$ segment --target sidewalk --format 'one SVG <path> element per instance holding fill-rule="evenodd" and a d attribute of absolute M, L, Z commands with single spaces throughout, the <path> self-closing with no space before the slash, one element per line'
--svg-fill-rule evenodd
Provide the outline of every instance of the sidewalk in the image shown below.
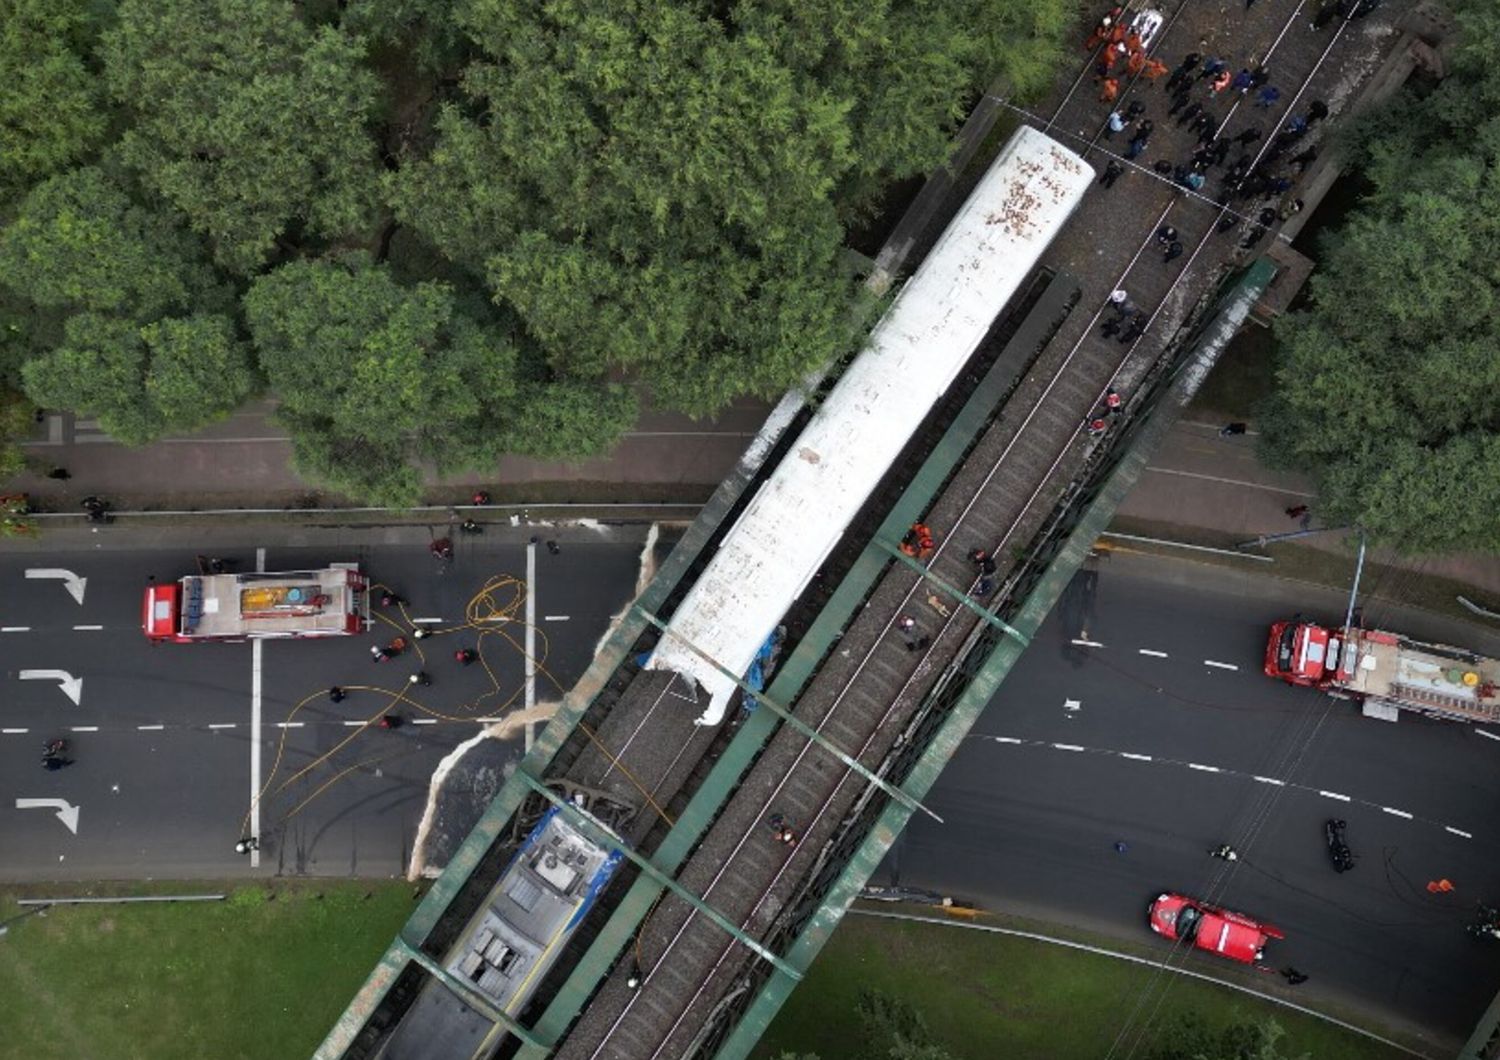
<path fill-rule="evenodd" d="M 106 497 L 120 510 L 301 506 L 337 506 L 351 502 L 302 481 L 290 467 L 291 447 L 285 431 L 272 421 L 270 402 L 258 402 L 193 435 L 171 437 L 138 449 L 115 443 L 91 421 L 74 419 L 71 414 L 50 413 L 24 449 L 36 462 L 67 469 L 73 478 L 61 482 L 36 473 L 18 477 L 9 488 L 30 494 L 44 510 L 76 510 L 79 499 L 92 494 Z M 429 475 L 430 499 L 437 504 L 465 501 L 478 486 L 491 492 L 495 501 L 685 501 L 701 503 L 730 471 L 764 419 L 768 404 L 742 399 L 724 411 L 716 421 L 699 423 L 679 414 L 648 410 L 609 456 L 571 463 L 505 457 L 490 474 Z"/>
<path fill-rule="evenodd" d="M 1174 425 L 1164 446 L 1117 514 L 1119 520 L 1145 520 L 1182 529 L 1184 536 L 1203 531 L 1232 536 L 1241 541 L 1299 530 L 1300 520 L 1289 518 L 1285 509 L 1304 504 L 1311 506 L 1311 527 L 1322 527 L 1312 483 L 1303 476 L 1269 470 L 1255 460 L 1257 437 L 1253 427 L 1245 436 L 1219 437 L 1221 423 L 1189 418 Z M 1500 557 L 1475 553 L 1436 558 L 1404 558 L 1386 550 L 1371 550 L 1371 560 L 1465 583 L 1491 599 L 1475 601 L 1492 608 L 1500 597 Z M 1329 532 L 1298 538 L 1296 543 L 1351 557 L 1355 546 L 1350 532 Z"/>

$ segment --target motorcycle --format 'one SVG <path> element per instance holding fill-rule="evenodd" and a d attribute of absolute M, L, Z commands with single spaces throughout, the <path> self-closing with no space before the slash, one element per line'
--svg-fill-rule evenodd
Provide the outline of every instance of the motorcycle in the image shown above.
<path fill-rule="evenodd" d="M 49 771 L 56 771 L 72 764 L 73 760 L 67 757 L 68 744 L 65 739 L 59 738 L 45 743 L 42 759 L 43 768 Z"/>

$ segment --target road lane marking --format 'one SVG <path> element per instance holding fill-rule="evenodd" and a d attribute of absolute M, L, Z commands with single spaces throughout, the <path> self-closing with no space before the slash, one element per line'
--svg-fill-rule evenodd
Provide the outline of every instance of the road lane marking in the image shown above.
<path fill-rule="evenodd" d="M 1096 641 L 1080 638 L 1075 638 L 1070 641 L 1075 646 L 1093 647 L 1100 648 L 1105 646 L 1101 643 Z"/>
<path fill-rule="evenodd" d="M 1139 654 L 1146 656 L 1160 658 L 1169 658 L 1168 653 L 1149 649 L 1142 648 L 1138 650 Z"/>
<path fill-rule="evenodd" d="M 1285 787 L 1287 782 L 1278 779 L 1257 775 L 1252 777 L 1257 782 L 1270 785 Z"/>
<path fill-rule="evenodd" d="M 211 723 L 206 727 L 212 730 L 232 729 L 237 728 L 237 723 Z"/>
<path fill-rule="evenodd" d="M 413 719 L 412 724 L 417 725 L 435 725 L 439 723 L 439 719 L 431 718 L 420 718 L 416 719 Z"/>
<path fill-rule="evenodd" d="M 1084 747 L 1077 745 L 1054 743 L 1052 747 L 1059 750 L 1074 752 L 1081 752 L 1086 751 Z"/>
<path fill-rule="evenodd" d="M 1471 833 L 1449 826 L 1444 826 L 1446 831 L 1457 836 L 1467 839 L 1472 839 L 1473 837 Z"/>
<path fill-rule="evenodd" d="M 1238 665 L 1221 662 L 1213 660 L 1204 660 L 1204 665 L 1225 670 L 1236 671 L 1239 669 Z"/>
<path fill-rule="evenodd" d="M 160 731 L 165 729 L 165 724 L 154 724 L 152 725 L 140 725 L 136 727 L 138 731 Z"/>
<path fill-rule="evenodd" d="M 1224 771 L 1219 767 L 1191 762 L 1187 762 L 1187 768 L 1198 771 L 1213 773 L 1221 773 Z"/>
<path fill-rule="evenodd" d="M 1382 806 L 1381 809 L 1385 813 L 1405 819 L 1413 819 L 1413 814 L 1399 809 L 1387 806 Z"/>
<path fill-rule="evenodd" d="M 75 678 L 68 671 L 52 669 L 23 669 L 18 674 L 19 680 L 50 680 L 59 682 L 59 686 L 64 694 L 68 696 L 76 706 L 80 704 L 81 698 L 82 677 Z"/>
<path fill-rule="evenodd" d="M 527 546 L 526 573 L 526 590 L 524 649 L 525 658 L 524 705 L 529 718 L 536 702 L 536 608 L 537 592 L 536 543 L 534 538 Z M 535 722 L 529 720 L 526 724 L 524 750 L 529 753 L 534 743 Z"/>
<path fill-rule="evenodd" d="M 1016 744 L 1016 746 L 1025 742 L 1018 738 L 999 736 L 991 736 L 987 738 L 1000 743 Z"/>
<path fill-rule="evenodd" d="M 1353 802 L 1354 800 L 1345 795 L 1343 795 L 1336 791 L 1325 791 L 1320 787 L 1317 793 L 1327 799 L 1336 799 L 1340 802 Z"/>
<path fill-rule="evenodd" d="M 571 617 L 567 615 L 547 615 L 542 617 L 544 621 L 568 621 Z"/>
<path fill-rule="evenodd" d="M 79 606 L 83 606 L 85 593 L 87 578 L 78 576 L 70 570 L 61 568 L 28 568 L 25 572 L 25 578 L 29 580 L 39 579 L 60 580 L 64 583 L 65 588 Z"/>
<path fill-rule="evenodd" d="M 361 727 L 369 723 L 356 720 L 346 720 L 341 723 L 345 727 Z"/>
<path fill-rule="evenodd" d="M 31 630 L 31 627 L 27 626 L 6 626 L 4 627 L 0 627 L 0 632 L 27 632 Z"/>
<path fill-rule="evenodd" d="M 102 631 L 105 627 L 102 625 L 75 625 L 71 628 L 75 631 Z"/>
<path fill-rule="evenodd" d="M 259 840 L 261 827 L 260 804 L 260 795 L 262 788 L 262 702 L 264 643 L 263 639 L 255 639 L 252 643 L 250 772 L 248 838 Z M 263 574 L 266 570 L 266 549 L 261 547 L 256 550 L 256 571 Z M 259 842 L 250 849 L 250 863 L 252 868 L 258 867 L 260 860 Z"/>
<path fill-rule="evenodd" d="M 99 732 L 99 727 L 97 726 L 74 726 L 69 728 L 69 731 L 80 733 Z"/>
<path fill-rule="evenodd" d="M 0 730 L 0 734 L 12 735 L 13 734 L 27 734 L 30 730 L 27 728 L 5 728 Z"/>
<path fill-rule="evenodd" d="M 1074 699 L 1065 699 L 1063 709 L 1068 712 L 1078 712 L 1081 708 L 1081 701 Z"/>
<path fill-rule="evenodd" d="M 1150 762 L 1154 760 L 1151 756 L 1142 754 L 1126 752 L 1120 752 L 1118 756 L 1130 760 Z"/>
<path fill-rule="evenodd" d="M 286 729 L 295 728 L 299 729 L 305 727 L 305 723 L 301 722 L 284 722 L 279 722 L 273 723 L 275 727 Z"/>
<path fill-rule="evenodd" d="M 1494 740 L 1500 741 L 1500 735 L 1497 735 L 1477 727 L 1473 730 L 1479 735 Z"/>
<path fill-rule="evenodd" d="M 418 617 L 411 620 L 414 624 L 436 624 L 445 621 L 440 617 Z"/>

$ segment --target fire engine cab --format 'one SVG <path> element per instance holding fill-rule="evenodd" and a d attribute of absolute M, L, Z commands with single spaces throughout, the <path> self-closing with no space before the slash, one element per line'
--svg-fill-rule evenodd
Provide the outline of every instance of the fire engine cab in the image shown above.
<path fill-rule="evenodd" d="M 355 563 L 343 563 L 320 570 L 276 573 L 212 573 L 187 576 L 169 584 L 152 583 L 145 591 L 142 626 L 148 639 L 159 642 L 243 641 L 248 639 L 344 636 L 363 632 L 370 623 L 369 582 Z"/>

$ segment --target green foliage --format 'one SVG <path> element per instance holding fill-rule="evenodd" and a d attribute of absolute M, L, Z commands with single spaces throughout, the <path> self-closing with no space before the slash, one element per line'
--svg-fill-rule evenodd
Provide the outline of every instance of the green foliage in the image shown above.
<path fill-rule="evenodd" d="M 87 155 L 102 139 L 107 122 L 102 106 L 102 88 L 85 63 L 91 30 L 89 0 L 8 0 L 0 24 L 0 96 L 0 200 L 22 192 L 28 184 L 56 172 Z"/>
<path fill-rule="evenodd" d="M 138 205 L 99 167 L 83 167 L 40 183 L 21 202 L 14 222 L 0 233 L 0 281 L 41 307 L 112 311 L 145 320 L 172 309 L 184 309 L 203 300 L 216 284 L 197 239 L 163 215 Z"/>
<path fill-rule="evenodd" d="M 1154 1036 L 1155 1040 L 1141 1051 L 1142 1060 L 1309 1060 L 1309 1053 L 1290 1056 L 1283 1051 L 1284 1029 L 1271 1017 L 1257 1019 L 1242 1017 L 1227 1025 L 1215 1028 L 1196 1015 L 1188 1015 L 1179 1018 Z"/>
<path fill-rule="evenodd" d="M 343 6 L 342 25 L 351 33 L 404 49 L 410 54 L 419 67 L 435 73 L 446 71 L 466 51 L 466 42 L 455 13 L 462 0 L 348 0 Z"/>
<path fill-rule="evenodd" d="M 870 989 L 860 990 L 856 1004 L 862 1024 L 865 1039 L 862 1055 L 873 1057 L 885 1057 L 889 1060 L 951 1060 L 951 1054 L 931 1041 L 932 1035 L 924 1019 L 909 1000 Z"/>
<path fill-rule="evenodd" d="M 848 292 L 837 265 L 844 224 L 861 213 L 886 181 L 924 170 L 943 156 L 966 94 L 1007 55 L 1018 80 L 1033 84 L 1054 53 L 1066 6 L 1001 0 L 948 0 L 920 5 L 764 0 L 717 12 L 671 0 L 543 2 L 469 0 L 461 18 L 485 58 L 470 65 L 463 80 L 468 103 L 442 112 L 434 151 L 389 179 L 388 188 L 398 215 L 455 260 L 485 272 L 500 303 L 515 311 L 561 377 L 625 369 L 650 384 L 659 403 L 706 415 L 742 394 L 773 395 L 840 351 Z"/>
<path fill-rule="evenodd" d="M 232 321 L 211 313 L 164 320 L 143 326 L 134 321 L 85 311 L 67 319 L 62 344 L 24 367 L 23 374 L 27 394 L 41 406 L 74 409 L 96 418 L 112 436 L 130 444 L 142 444 L 175 430 L 192 430 L 226 415 L 254 392 L 255 380 L 247 347 L 235 337 Z"/>
<path fill-rule="evenodd" d="M 1373 189 L 1340 231 L 1326 241 L 1310 285 L 1310 307 L 1283 318 L 1277 329 L 1277 390 L 1265 411 L 1263 452 L 1269 461 L 1314 475 L 1325 521 L 1361 525 L 1380 541 L 1414 553 L 1500 548 L 1500 525 L 1492 516 L 1500 502 L 1500 314 L 1500 267 L 1492 249 L 1500 235 L 1500 184 L 1492 177 L 1500 163 L 1500 79 L 1477 42 L 1477 20 L 1495 17 L 1475 7 L 1460 13 L 1469 32 L 1452 77 L 1425 96 L 1408 95 L 1355 130 L 1351 138 L 1353 157 Z"/>
<path fill-rule="evenodd" d="M 135 121 L 122 140 L 123 155 L 140 173 L 143 181 L 177 206 L 212 243 L 217 261 L 242 275 L 254 272 L 269 260 L 278 240 L 294 224 L 329 240 L 355 232 L 371 223 L 375 189 L 374 145 L 365 127 L 377 91 L 374 77 L 362 64 L 362 45 L 335 27 L 308 28 L 287 0 L 121 0 L 117 25 L 105 36 L 106 78 L 117 101 L 130 108 Z"/>
<path fill-rule="evenodd" d="M 516 396 L 515 352 L 503 333 L 458 311 L 450 287 L 432 282 L 406 289 L 361 255 L 340 262 L 293 262 L 256 281 L 244 299 L 245 314 L 267 377 L 282 399 L 280 416 L 292 432 L 298 468 L 340 490 L 387 504 L 414 504 L 420 493 L 413 460 L 435 460 L 443 467 L 492 460 L 504 450 L 505 419 Z"/>

